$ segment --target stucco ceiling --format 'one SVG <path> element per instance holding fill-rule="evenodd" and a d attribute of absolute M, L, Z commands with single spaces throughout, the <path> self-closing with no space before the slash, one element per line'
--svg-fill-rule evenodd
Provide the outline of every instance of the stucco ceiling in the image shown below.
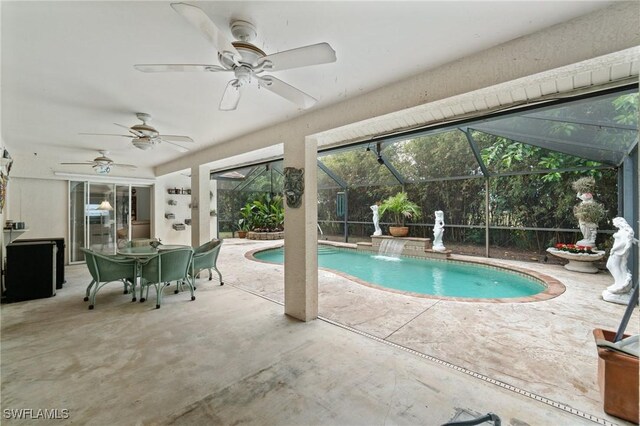
<path fill-rule="evenodd" d="M 165 2 L 150 1 L 138 2 L 18 2 L 2 1 L 2 139 L 11 152 L 44 155 L 51 163 L 88 160 L 97 156 L 97 149 L 108 149 L 115 161 L 153 167 L 184 155 L 162 144 L 151 151 L 137 150 L 125 137 L 83 136 L 78 133 L 127 133 L 112 123 L 130 126 L 138 123 L 134 112 L 151 113 L 154 125 L 161 133 L 192 136 L 192 152 L 306 113 L 290 103 L 265 90 L 252 89 L 245 92 L 236 111 L 220 112 L 217 105 L 230 75 L 218 73 L 169 73 L 147 74 L 135 71 L 133 63 L 218 63 L 214 48 Z M 228 33 L 229 20 L 239 18 L 255 23 L 259 35 L 254 43 L 268 54 L 326 41 L 335 49 L 338 62 L 278 72 L 272 74 L 319 99 L 313 109 L 322 108 L 462 57 L 604 7 L 612 1 L 433 2 L 429 1 L 395 2 L 271 2 L 222 1 L 218 2 L 190 2 L 204 10 L 217 26 Z M 56 166 L 56 170 L 73 170 Z"/>

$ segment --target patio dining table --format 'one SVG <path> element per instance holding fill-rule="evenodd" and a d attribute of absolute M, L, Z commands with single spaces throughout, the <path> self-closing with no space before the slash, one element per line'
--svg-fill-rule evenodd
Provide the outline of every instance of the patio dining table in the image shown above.
<path fill-rule="evenodd" d="M 156 248 L 150 246 L 129 247 L 117 249 L 117 254 L 122 256 L 127 257 L 143 260 L 152 256 L 162 251 L 184 248 L 191 246 L 181 245 L 161 245 Z"/>

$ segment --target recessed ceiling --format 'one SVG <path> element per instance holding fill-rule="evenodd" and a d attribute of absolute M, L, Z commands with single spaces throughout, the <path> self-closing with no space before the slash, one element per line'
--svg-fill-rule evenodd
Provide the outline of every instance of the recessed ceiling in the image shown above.
<path fill-rule="evenodd" d="M 269 92 L 255 88 L 245 92 L 236 111 L 218 111 L 219 100 L 230 77 L 221 73 L 168 73 L 146 74 L 133 69 L 135 63 L 173 63 L 218 64 L 216 50 L 166 2 L 147 1 L 141 2 L 18 2 L 2 1 L 2 139 L 11 152 L 37 153 L 55 163 L 62 161 L 82 161 L 98 149 L 108 149 L 113 160 L 150 168 L 184 155 L 165 145 L 146 152 L 134 148 L 126 137 L 83 136 L 78 133 L 122 133 L 114 123 L 130 126 L 138 123 L 135 112 L 151 113 L 153 126 L 163 134 L 189 135 L 197 142 L 190 147 L 195 151 L 305 113 L 293 104 Z M 336 50 L 337 62 L 272 73 L 277 77 L 319 99 L 313 109 L 322 108 L 507 41 L 607 6 L 613 1 L 413 2 L 271 2 L 218 1 L 189 3 L 198 6 L 232 39 L 228 26 L 233 18 L 253 22 L 258 34 L 254 44 L 268 54 L 326 41 Z"/>

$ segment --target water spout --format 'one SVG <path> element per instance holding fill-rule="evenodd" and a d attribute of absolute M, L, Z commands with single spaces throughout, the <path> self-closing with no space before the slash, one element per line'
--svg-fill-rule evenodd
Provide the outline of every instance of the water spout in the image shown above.
<path fill-rule="evenodd" d="M 402 252 L 406 243 L 406 240 L 398 239 L 388 239 L 384 238 L 381 242 L 378 253 L 378 257 L 386 259 L 394 259 L 399 260 Z"/>

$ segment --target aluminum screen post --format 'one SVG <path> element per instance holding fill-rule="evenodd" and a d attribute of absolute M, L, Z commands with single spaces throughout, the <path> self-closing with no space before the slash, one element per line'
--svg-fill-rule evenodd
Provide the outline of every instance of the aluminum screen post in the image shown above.
<path fill-rule="evenodd" d="M 490 215 L 489 202 L 490 198 L 489 193 L 490 188 L 489 181 L 490 177 L 487 177 L 485 181 L 485 257 L 490 258 L 489 248 L 490 228 L 490 222 L 489 213 Z"/>
<path fill-rule="evenodd" d="M 344 242 L 347 243 L 348 241 L 348 218 L 349 208 L 348 195 L 348 191 L 349 190 L 345 189 L 344 194 L 344 214 L 343 218 L 344 222 Z"/>

